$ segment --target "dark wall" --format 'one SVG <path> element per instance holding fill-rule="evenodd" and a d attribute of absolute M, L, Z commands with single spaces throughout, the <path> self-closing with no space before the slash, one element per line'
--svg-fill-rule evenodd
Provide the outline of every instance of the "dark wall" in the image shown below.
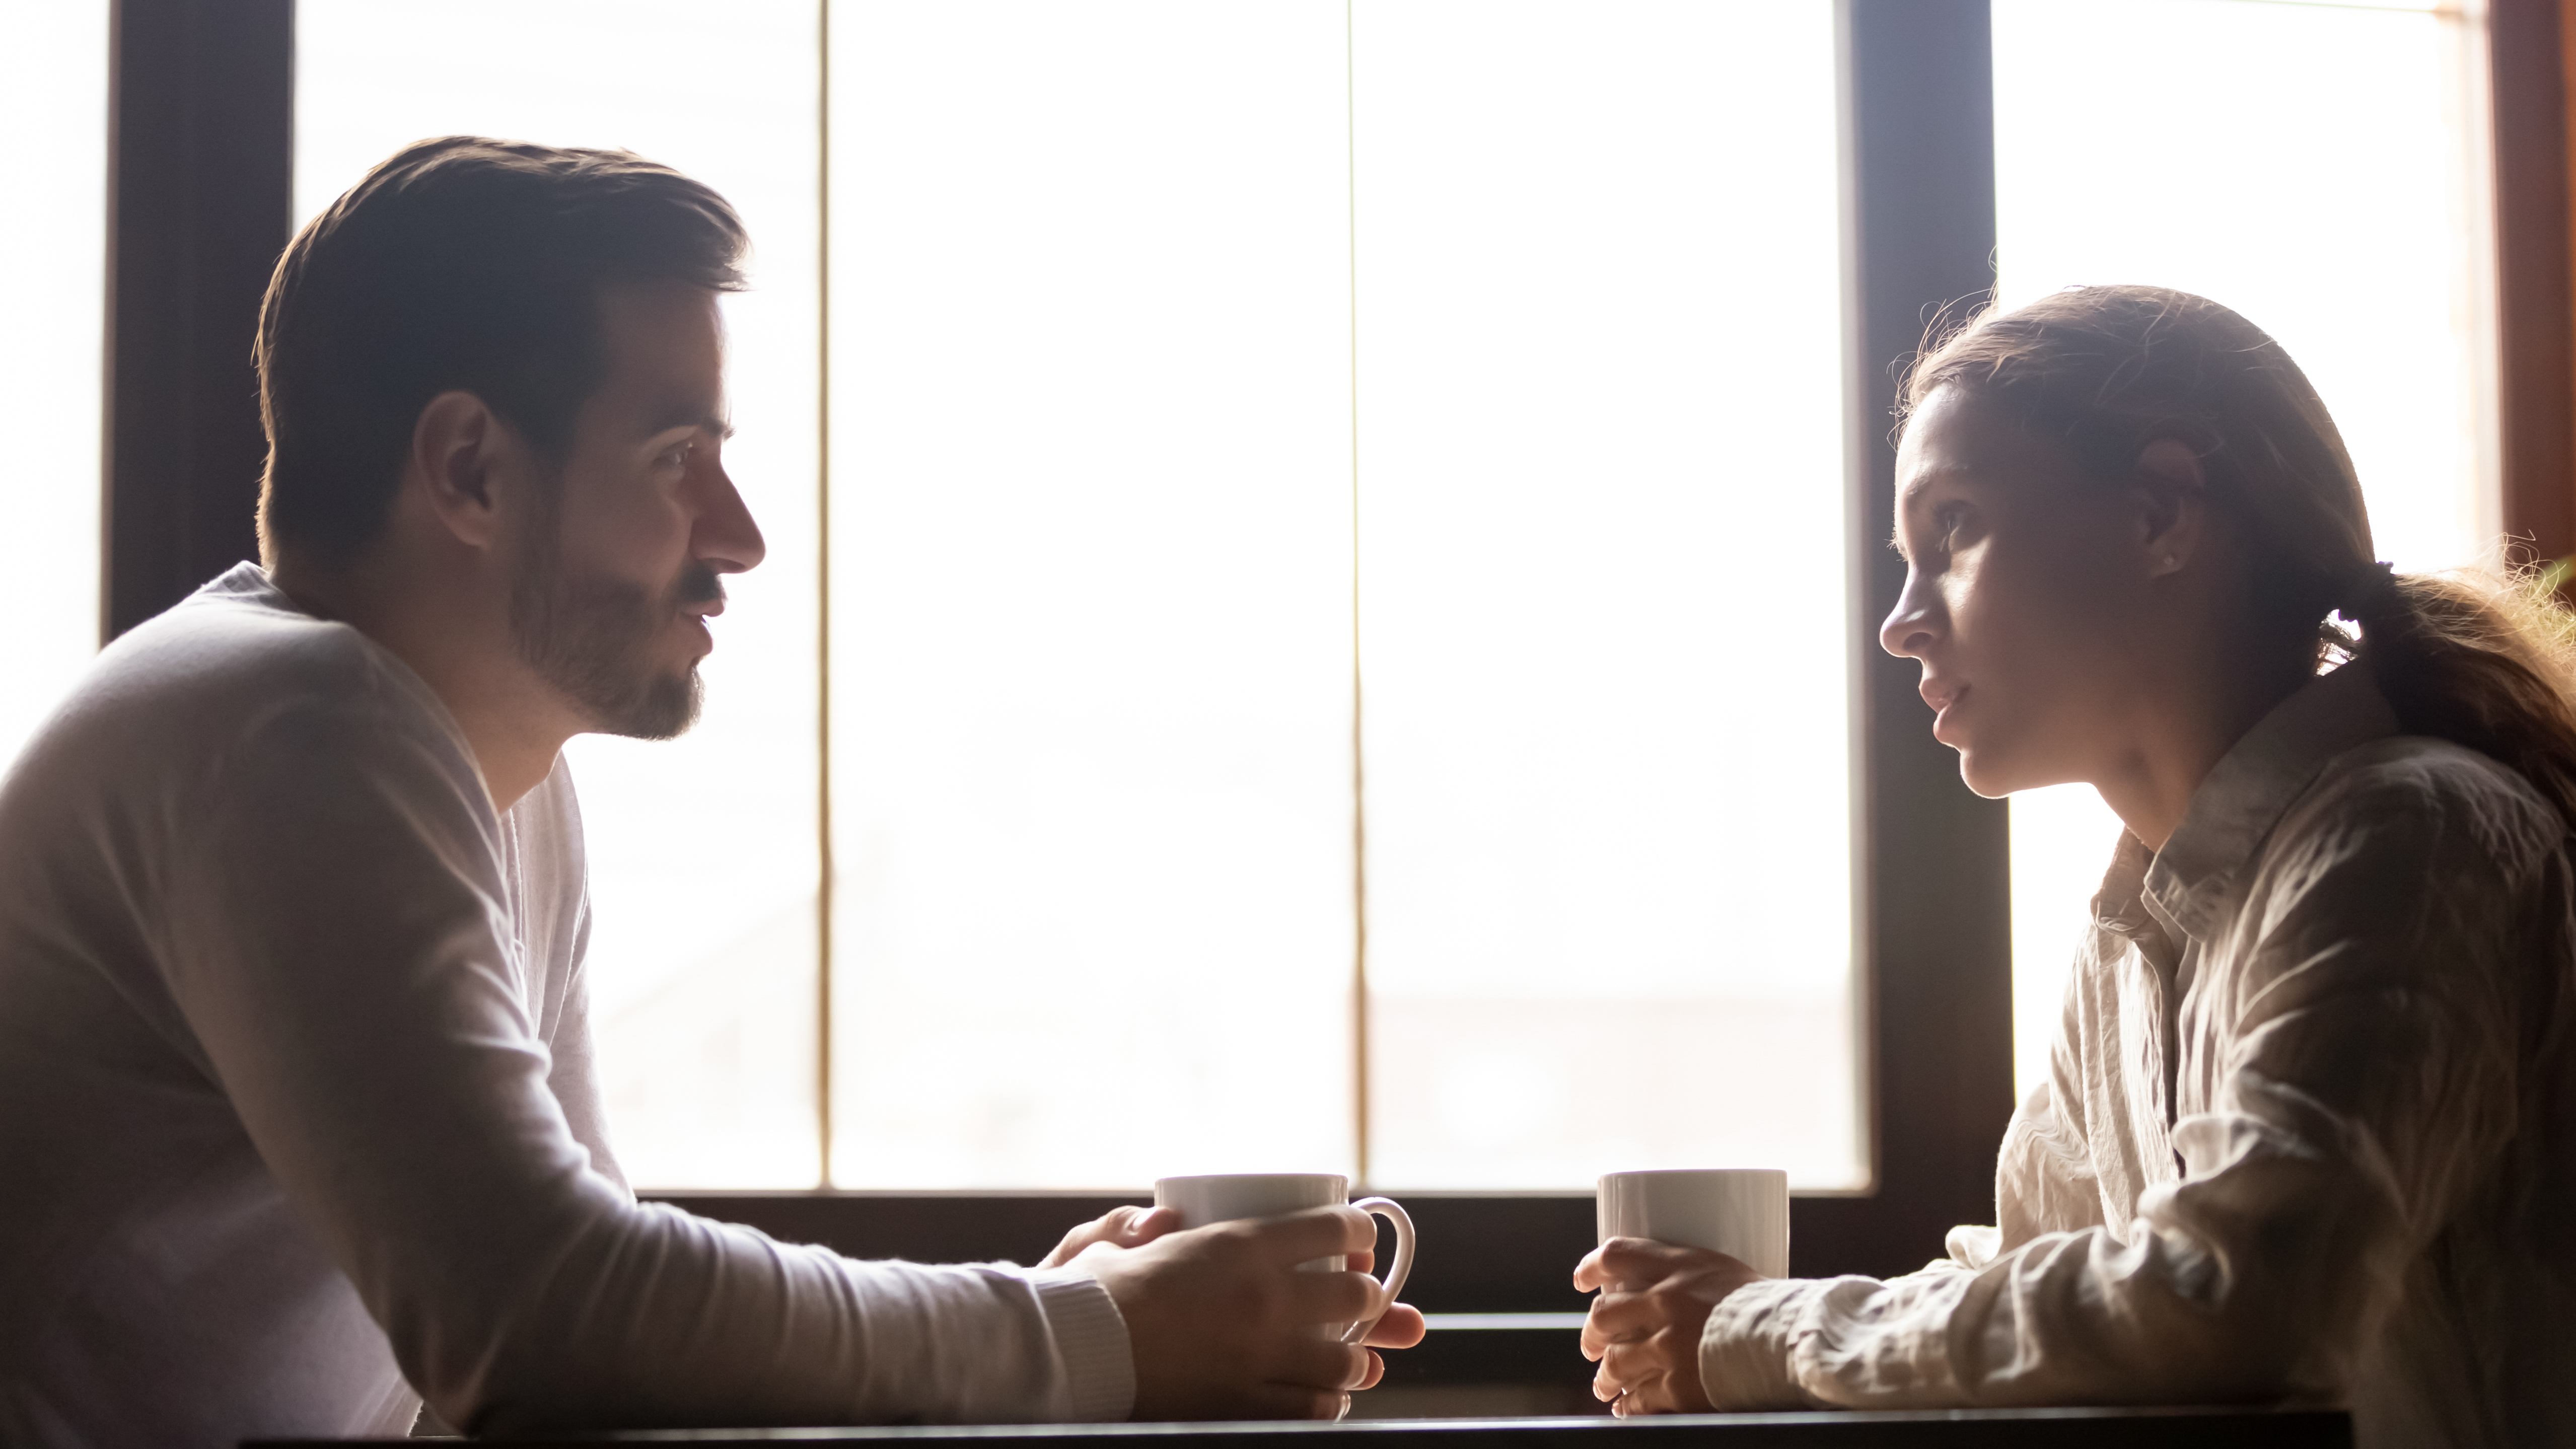
<path fill-rule="evenodd" d="M 102 620 L 108 638 L 154 615 L 236 561 L 256 557 L 253 515 L 264 454 L 251 353 L 261 298 L 291 221 L 293 0 L 117 0 L 113 10 Z"/>

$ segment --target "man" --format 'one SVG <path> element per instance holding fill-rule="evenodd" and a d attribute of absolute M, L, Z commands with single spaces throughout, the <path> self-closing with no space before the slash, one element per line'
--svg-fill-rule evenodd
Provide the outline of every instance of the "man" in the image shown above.
<path fill-rule="evenodd" d="M 739 285 L 740 222 L 713 191 L 636 157 L 453 137 L 414 145 L 380 167 L 294 240 L 269 289 L 257 351 L 271 452 L 260 510 L 265 569 L 243 564 L 114 644 L 0 783 L 0 1442 L 211 1446 L 247 1436 L 404 1431 L 422 1398 L 458 1427 L 1329 1415 L 1380 1366 L 1314 1330 L 1379 1306 L 1363 1274 L 1292 1272 L 1296 1263 L 1371 1246 L 1369 1220 L 1344 1208 L 1178 1233 L 1168 1215 L 1125 1210 L 1074 1231 L 1041 1269 L 861 1263 L 634 1201 L 610 1154 L 591 1067 L 582 964 L 587 927 L 579 815 L 559 747 L 583 730 L 663 739 L 689 727 L 724 576 L 758 564 L 763 540 L 725 472 L 719 293 Z M 1395 1307 L 1372 1342 L 1415 1342 L 1420 1315 Z"/>

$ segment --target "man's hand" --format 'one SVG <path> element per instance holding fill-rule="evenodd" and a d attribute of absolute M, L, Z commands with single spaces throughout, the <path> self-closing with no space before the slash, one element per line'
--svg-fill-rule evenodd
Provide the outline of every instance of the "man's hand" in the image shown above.
<path fill-rule="evenodd" d="M 1121 1248 L 1134 1248 L 1178 1229 L 1182 1220 L 1178 1211 L 1163 1207 L 1119 1206 L 1099 1219 L 1076 1226 L 1038 1266 L 1045 1268 L 1062 1267 L 1095 1243 L 1105 1243 Z"/>
<path fill-rule="evenodd" d="M 1324 1327 L 1367 1318 L 1381 1308 L 1382 1292 L 1363 1271 L 1302 1272 L 1299 1263 L 1342 1254 L 1363 1269 L 1370 1263 L 1376 1231 L 1373 1219 L 1347 1207 L 1328 1207 L 1254 1221 L 1232 1221 L 1184 1231 L 1162 1230 L 1138 1246 L 1126 1247 L 1104 1233 L 1076 1253 L 1117 1304 L 1128 1329 L 1137 1383 L 1136 1420 L 1337 1418 L 1347 1407 L 1349 1391 L 1377 1383 L 1384 1365 L 1373 1351 L 1332 1341 Z M 1380 1347 L 1408 1347 L 1420 1341 L 1426 1326 L 1417 1310 L 1394 1304 L 1366 1340 Z M 1110 1222 L 1106 1218 L 1069 1236 L 1067 1243 Z M 1130 1231 L 1151 1225 L 1149 1215 L 1129 1224 Z"/>
<path fill-rule="evenodd" d="M 1700 1377 L 1699 1350 L 1702 1332 L 1714 1307 L 1735 1290 L 1764 1276 L 1736 1258 L 1708 1250 L 1670 1245 L 1642 1238 L 1614 1237 L 1581 1261 L 1573 1278 L 1577 1290 L 1600 1290 L 1583 1330 L 1581 1344 L 1585 1356 L 1599 1363 L 1593 1391 L 1620 1416 L 1712 1410 Z"/>

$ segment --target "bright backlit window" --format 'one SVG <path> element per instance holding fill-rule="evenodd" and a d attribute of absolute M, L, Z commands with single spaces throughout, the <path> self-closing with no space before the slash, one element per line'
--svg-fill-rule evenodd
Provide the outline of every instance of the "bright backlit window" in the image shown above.
<path fill-rule="evenodd" d="M 2495 454 L 2492 248 L 2483 33 L 2458 4 L 2306 4 L 2259 0 L 1996 0 L 1993 9 L 2000 290 L 2007 307 L 2073 283 L 2155 283 L 2227 303 L 2273 334 L 2308 373 L 2339 425 L 2361 476 L 2381 557 L 2407 572 L 2493 560 L 2502 529 Z M 2087 785 L 2016 796 L 2012 814 L 2017 1077 L 2024 1092 L 2043 1075 L 2070 959 L 2119 825 Z"/>
<path fill-rule="evenodd" d="M 0 228 L 0 320 L 0 395 L 10 399 L 23 424 L 12 433 L 10 465 L 0 476 L 0 500 L 19 546 L 11 553 L 26 602 L 0 637 L 0 770 L 71 686 L 99 645 L 99 551 L 109 40 L 108 0 L 64 0 L 14 7 L 4 19 L 10 78 L 0 89 L 0 132 L 23 140 L 11 150 L 12 225 Z"/>
<path fill-rule="evenodd" d="M 1422 1186 L 1585 1185 L 1606 1168 L 1746 1162 L 1786 1167 L 1800 1186 L 1855 1187 L 1867 1178 L 1852 1059 L 1847 608 L 1834 45 L 1830 4 L 1411 2 L 1357 7 L 1358 384 L 1362 660 L 1372 1009 L 1373 1173 Z"/>
<path fill-rule="evenodd" d="M 678 745 L 579 744 L 597 923 L 591 965 L 612 1124 L 631 1175 L 650 1186 L 810 1185 L 873 1187 L 1131 1187 L 1169 1171 L 1314 1165 L 1414 1187 L 1575 1188 L 1616 1167 L 1768 1162 L 1812 1188 L 1867 1181 L 1855 1086 L 1840 214 L 1832 4 L 1650 0 L 1275 0 L 844 0 L 824 19 L 810 0 L 728 7 L 476 0 L 416 29 L 416 7 L 302 0 L 296 198 L 306 216 L 407 140 L 461 130 L 638 150 L 708 180 L 740 205 L 756 239 L 755 291 L 732 302 L 733 468 L 771 542 L 721 627 L 705 725 Z M 1615 1094 L 1577 1069 L 1609 1049 L 1636 1070 Z"/>

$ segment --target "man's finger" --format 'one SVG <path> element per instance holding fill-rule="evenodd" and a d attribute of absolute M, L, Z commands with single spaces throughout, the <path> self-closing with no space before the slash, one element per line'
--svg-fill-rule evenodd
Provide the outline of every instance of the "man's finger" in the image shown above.
<path fill-rule="evenodd" d="M 1122 1216 L 1114 1239 L 1121 1247 L 1137 1247 L 1180 1229 L 1183 1220 L 1177 1210 L 1162 1206 L 1148 1207 L 1128 1205 L 1114 1211 Z"/>
<path fill-rule="evenodd" d="M 1399 1303 L 1389 1307 L 1366 1335 L 1365 1342 L 1372 1347 L 1400 1349 L 1413 1347 L 1422 1342 L 1427 1332 L 1427 1323 L 1419 1310 L 1409 1305 Z"/>
<path fill-rule="evenodd" d="M 1316 1337 L 1298 1336 L 1285 1342 L 1280 1351 L 1268 1356 L 1272 1367 L 1260 1376 L 1269 1383 L 1338 1392 L 1358 1386 L 1367 1376 L 1369 1355 L 1366 1350 Z"/>
<path fill-rule="evenodd" d="M 1376 1280 L 1364 1274 L 1346 1271 L 1322 1273 L 1292 1272 L 1287 1309 L 1289 1321 L 1302 1324 L 1331 1323 L 1354 1323 L 1377 1313 L 1382 1306 L 1383 1292 Z"/>
<path fill-rule="evenodd" d="M 1239 1412 L 1230 1413 L 1229 1417 L 1276 1420 L 1337 1418 L 1347 1407 L 1348 1397 L 1346 1392 L 1318 1390 L 1297 1385 L 1264 1383 L 1252 1386 L 1238 1402 Z"/>
<path fill-rule="evenodd" d="M 1344 1205 L 1304 1210 L 1243 1225 L 1242 1229 L 1254 1244 L 1261 1257 L 1284 1267 L 1320 1258 L 1372 1250 L 1375 1242 L 1374 1219 Z"/>

